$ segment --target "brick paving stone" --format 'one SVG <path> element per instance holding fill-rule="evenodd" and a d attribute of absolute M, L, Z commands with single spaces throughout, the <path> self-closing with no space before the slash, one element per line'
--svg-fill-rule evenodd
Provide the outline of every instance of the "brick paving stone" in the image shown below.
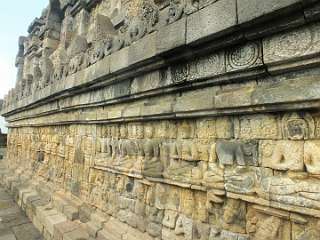
<path fill-rule="evenodd" d="M 42 239 L 42 237 L 38 230 L 34 226 L 31 222 L 26 216 L 20 209 L 17 204 L 13 201 L 13 197 L 5 191 L 5 189 L 0 186 L 0 240 L 38 240 Z"/>

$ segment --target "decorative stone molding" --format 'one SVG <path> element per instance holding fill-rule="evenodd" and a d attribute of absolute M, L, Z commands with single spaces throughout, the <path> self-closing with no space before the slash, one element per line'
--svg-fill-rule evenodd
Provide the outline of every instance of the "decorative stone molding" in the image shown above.
<path fill-rule="evenodd" d="M 0 181 L 17 197 L 17 201 L 48 239 L 72 239 L 77 237 L 87 239 L 121 239 L 172 240 L 244 239 L 319 240 L 320 196 L 319 180 L 320 122 L 319 106 L 320 96 L 318 45 L 319 12 L 317 2 L 300 0 L 282 1 L 226 0 L 83 1 L 52 1 L 42 15 L 31 24 L 29 36 L 20 39 L 16 65 L 18 69 L 17 83 L 0 104 L 1 114 L 6 117 L 9 129 L 6 167 L 0 166 Z M 32 205 L 41 200 L 45 205 L 34 212 Z M 55 215 L 45 214 L 52 210 Z"/>

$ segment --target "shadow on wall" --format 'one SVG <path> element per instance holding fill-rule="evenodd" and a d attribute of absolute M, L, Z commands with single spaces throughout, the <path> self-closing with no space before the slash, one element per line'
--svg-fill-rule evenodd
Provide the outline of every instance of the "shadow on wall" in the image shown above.
<path fill-rule="evenodd" d="M 0 159 L 1 161 L 4 157 L 6 153 L 7 139 L 7 134 L 1 132 L 1 127 L 0 130 Z"/>

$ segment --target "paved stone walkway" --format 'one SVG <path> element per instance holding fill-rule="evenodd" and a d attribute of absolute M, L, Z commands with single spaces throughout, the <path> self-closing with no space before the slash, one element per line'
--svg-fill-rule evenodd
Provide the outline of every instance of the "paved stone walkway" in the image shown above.
<path fill-rule="evenodd" d="M 40 234 L 39 231 L 35 228 L 31 222 L 20 209 L 18 205 L 14 202 L 12 197 L 6 192 L 4 188 L 0 186 L 0 240 L 41 240 L 43 239 Z"/>

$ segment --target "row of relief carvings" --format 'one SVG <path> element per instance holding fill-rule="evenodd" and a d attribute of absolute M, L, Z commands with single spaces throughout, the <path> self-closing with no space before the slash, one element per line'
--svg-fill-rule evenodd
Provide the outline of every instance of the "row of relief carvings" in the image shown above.
<path fill-rule="evenodd" d="M 243 196 L 257 197 L 269 201 L 276 202 L 284 206 L 303 207 L 320 210 L 319 165 L 318 155 L 320 148 L 320 142 L 316 140 L 304 140 L 306 132 L 312 131 L 306 123 L 306 119 L 294 114 L 292 118 L 285 117 L 287 124 L 283 127 L 291 129 L 287 133 L 286 140 L 253 140 L 216 139 L 217 126 L 215 121 L 205 121 L 196 132 L 192 121 L 181 121 L 176 125 L 171 122 L 158 123 L 154 125 L 148 124 L 132 124 L 112 125 L 104 127 L 99 131 L 87 132 L 85 126 L 80 126 L 78 131 L 63 132 L 67 130 L 60 129 L 58 133 L 49 128 L 45 128 L 37 132 L 24 133 L 14 129 L 9 135 L 9 159 L 32 159 L 39 174 L 49 179 L 57 179 L 63 186 L 68 178 L 75 175 L 81 178 L 88 175 L 88 171 L 92 167 L 136 177 L 158 182 L 164 181 L 170 184 L 187 187 L 194 185 L 204 190 L 212 193 L 212 197 L 215 202 L 222 202 L 225 192 Z M 155 136 L 155 128 L 160 130 Z M 54 164 L 59 168 L 51 168 Z M 219 131 L 223 125 L 219 124 Z M 227 126 L 224 131 L 229 131 Z"/>
<path fill-rule="evenodd" d="M 83 168 L 66 165 L 66 169 L 73 169 L 67 179 L 70 183 L 66 188 L 90 204 L 143 232 L 147 232 L 154 237 L 162 237 L 162 239 L 198 239 L 202 240 L 213 239 L 217 240 L 230 239 L 244 239 L 263 240 L 267 239 L 306 240 L 318 240 L 320 235 L 319 226 L 319 219 L 301 214 L 297 214 L 257 205 L 252 205 L 240 200 L 226 198 L 216 203 L 215 192 L 204 192 L 196 190 L 187 189 L 160 183 L 150 183 L 129 177 L 94 169 L 89 170 L 87 177 L 80 178 L 85 173 Z M 278 185 L 279 192 L 285 190 L 284 186 Z M 58 170 L 60 165 L 56 163 L 51 166 Z M 19 164 L 18 167 L 26 171 L 26 167 Z M 20 163 L 25 165 L 25 160 Z"/>
<path fill-rule="evenodd" d="M 51 1 L 49 6 L 43 12 L 41 18 L 36 18 L 29 28 L 30 35 L 27 37 L 21 37 L 19 41 L 19 51 L 16 62 L 18 73 L 16 88 L 9 93 L 5 100 L 5 105 L 26 97 L 36 90 L 42 89 L 52 84 L 57 84 L 67 76 L 91 65 L 114 52 L 119 50 L 123 47 L 129 45 L 143 37 L 148 33 L 155 31 L 159 22 L 160 9 L 159 8 L 164 1 L 132 1 L 122 2 L 108 1 L 104 0 L 95 9 L 91 9 L 90 12 L 84 9 L 74 17 L 72 14 L 72 5 L 68 5 L 62 10 L 58 0 Z M 191 0 L 171 0 L 168 7 L 164 10 L 167 12 L 166 23 L 169 24 L 179 19 L 192 8 L 197 9 L 197 1 Z M 125 17 L 122 25 L 115 27 L 111 20 L 113 14 L 118 14 L 124 12 Z"/>
<path fill-rule="evenodd" d="M 11 104 L 28 96 L 37 89 L 42 89 L 50 85 L 59 83 L 65 77 L 91 65 L 106 56 L 137 40 L 149 32 L 155 31 L 157 27 L 153 26 L 159 21 L 159 0 L 155 4 L 148 1 L 143 1 L 136 5 L 123 5 L 122 8 L 128 9 L 125 24 L 119 29 L 114 28 L 107 11 L 94 11 L 90 13 L 83 10 L 77 16 L 72 16 L 68 8 L 62 13 L 54 8 L 50 7 L 44 11 L 43 16 L 32 24 L 29 37 L 19 39 L 19 51 L 16 63 L 18 70 L 18 76 L 16 88 L 9 92 L 3 105 L 7 107 Z M 289 32 L 269 37 L 263 40 L 264 63 L 287 61 L 291 58 L 295 59 L 312 55 L 318 52 L 319 46 L 319 23 Z M 252 42 L 232 50 L 227 55 L 227 68 L 235 70 L 254 65 L 261 64 L 262 52 L 258 43 Z M 172 0 L 167 10 L 169 15 L 167 23 L 175 21 L 181 17 L 184 11 L 188 13 L 187 9 L 195 4 L 191 1 L 184 2 Z"/>
<path fill-rule="evenodd" d="M 66 10 L 61 26 L 60 39 L 53 45 L 44 49 L 43 44 L 38 35 L 42 37 L 46 21 L 49 21 L 45 12 L 39 24 L 35 24 L 33 33 L 35 36 L 27 38 L 21 38 L 19 45 L 20 50 L 17 58 L 18 74 L 17 87 L 6 97 L 4 105 L 7 108 L 9 103 L 26 97 L 30 95 L 35 91 L 46 87 L 53 84 L 57 84 L 63 78 L 93 64 L 99 60 L 126 45 L 128 45 L 128 40 L 123 40 L 113 27 L 111 20 L 107 16 L 99 14 L 92 15 L 83 13 L 75 18 Z M 261 47 L 258 42 L 252 42 L 245 45 L 230 50 L 227 55 L 227 69 L 232 70 L 242 69 L 246 67 L 262 64 Z M 142 3 L 145 7 L 138 6 L 138 9 L 142 9 L 147 13 L 141 12 L 133 14 L 135 18 L 142 16 L 147 19 L 152 19 L 159 15 L 154 13 L 149 3 Z M 174 9 L 179 8 L 175 5 L 186 7 L 191 3 L 185 4 L 175 3 L 172 1 L 169 8 L 173 16 L 177 16 Z M 204 64 L 202 71 L 206 71 L 211 60 Z M 138 34 L 141 30 L 132 30 L 129 39 L 133 37 L 133 33 Z M 79 30 L 83 25 L 88 25 L 87 30 Z M 86 34 L 79 34 L 76 32 L 86 32 Z M 33 49 L 37 51 L 37 54 L 33 53 Z M 218 64 L 215 60 L 212 65 Z M 89 21 L 86 24 L 81 21 Z M 148 26 L 151 24 L 141 24 Z M 203 65 L 200 61 L 198 64 Z M 136 22 L 134 20 L 128 22 Z"/>

